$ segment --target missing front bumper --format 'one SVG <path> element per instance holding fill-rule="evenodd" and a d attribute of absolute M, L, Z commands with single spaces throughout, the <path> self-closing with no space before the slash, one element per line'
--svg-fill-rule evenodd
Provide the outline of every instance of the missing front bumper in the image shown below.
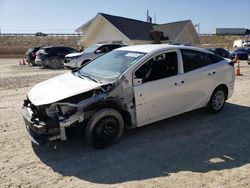
<path fill-rule="evenodd" d="M 34 143 L 40 145 L 46 144 L 47 142 L 56 140 L 58 139 L 65 140 L 67 139 L 65 131 L 65 127 L 61 126 L 60 125 L 60 130 L 58 134 L 54 135 L 49 135 L 46 130 L 46 126 L 45 123 L 41 122 L 36 122 L 32 121 L 32 116 L 28 110 L 29 108 L 24 106 L 22 110 L 23 119 L 24 119 L 25 128 L 25 132 L 28 138 Z"/>

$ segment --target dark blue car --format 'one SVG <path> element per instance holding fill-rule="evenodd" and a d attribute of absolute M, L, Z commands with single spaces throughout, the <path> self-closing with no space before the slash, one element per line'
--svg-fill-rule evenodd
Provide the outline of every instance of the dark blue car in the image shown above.
<path fill-rule="evenodd" d="M 216 55 L 218 55 L 225 58 L 229 58 L 230 54 L 228 51 L 222 48 L 206 48 L 207 50 L 215 54 Z"/>
<path fill-rule="evenodd" d="M 248 60 L 248 57 L 250 53 L 250 48 L 239 48 L 237 49 L 230 54 L 230 59 L 234 59 L 237 53 L 237 57 L 240 59 L 238 60 Z"/>

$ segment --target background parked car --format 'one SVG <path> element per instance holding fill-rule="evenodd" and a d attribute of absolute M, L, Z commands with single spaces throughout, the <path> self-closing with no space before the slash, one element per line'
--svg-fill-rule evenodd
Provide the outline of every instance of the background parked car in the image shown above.
<path fill-rule="evenodd" d="M 222 48 L 206 48 L 207 50 L 215 54 L 216 55 L 218 55 L 225 58 L 229 58 L 230 54 L 228 51 Z"/>
<path fill-rule="evenodd" d="M 230 54 L 230 59 L 234 59 L 237 53 L 237 57 L 241 60 L 248 60 L 248 57 L 250 53 L 250 48 L 239 48 L 237 49 Z"/>
<path fill-rule="evenodd" d="M 44 47 L 37 51 L 36 56 L 35 63 L 42 66 L 52 68 L 58 68 L 63 67 L 63 63 L 65 56 L 66 55 L 72 53 L 77 52 L 77 50 L 69 47 L 61 46 L 50 46 L 48 47 Z"/>
<path fill-rule="evenodd" d="M 243 43 L 243 47 L 250 47 L 250 41 L 244 41 Z"/>
<path fill-rule="evenodd" d="M 76 68 L 80 67 L 90 61 L 102 55 L 122 46 L 121 44 L 96 44 L 94 45 L 89 47 L 82 52 L 80 53 L 75 53 L 69 54 L 65 56 L 64 65 L 64 67 L 72 69 L 72 68 Z"/>
<path fill-rule="evenodd" d="M 47 34 L 40 32 L 36 32 L 35 35 L 38 36 L 47 36 Z"/>
<path fill-rule="evenodd" d="M 239 39 L 240 40 L 235 40 L 233 46 L 235 48 L 243 47 L 247 47 L 250 46 L 250 41 L 249 40 L 245 40 Z"/>
<path fill-rule="evenodd" d="M 26 51 L 25 58 L 26 62 L 31 63 L 34 67 L 36 64 L 35 65 L 36 52 L 42 47 L 33 47 L 35 48 L 30 48 Z"/>

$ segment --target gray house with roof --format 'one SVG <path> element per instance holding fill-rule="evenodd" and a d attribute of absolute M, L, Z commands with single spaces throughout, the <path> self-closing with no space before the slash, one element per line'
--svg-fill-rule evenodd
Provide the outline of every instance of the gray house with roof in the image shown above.
<path fill-rule="evenodd" d="M 96 43 L 122 43 L 126 45 L 147 44 L 159 42 L 164 43 L 182 43 L 194 45 L 200 43 L 198 35 L 194 26 L 191 20 L 187 20 L 170 23 L 162 24 L 155 24 L 133 19 L 110 15 L 102 13 L 98 13 L 95 17 L 75 30 L 76 32 L 80 32 L 84 35 L 79 41 L 81 45 L 85 46 L 89 46 Z"/>

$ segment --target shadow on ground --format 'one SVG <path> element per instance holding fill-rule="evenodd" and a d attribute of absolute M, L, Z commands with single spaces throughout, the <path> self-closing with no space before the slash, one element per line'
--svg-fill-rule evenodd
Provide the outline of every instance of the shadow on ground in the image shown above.
<path fill-rule="evenodd" d="M 83 180 L 98 183 L 112 184 L 158 177 L 167 176 L 171 173 L 182 171 L 203 172 L 214 170 L 232 169 L 250 163 L 250 149 L 249 145 L 250 141 L 250 108 L 233 104 L 227 103 L 223 111 L 215 115 L 207 115 L 201 110 L 191 112 L 140 128 L 127 131 L 116 145 L 103 150 L 95 150 L 88 146 L 80 134 L 81 128 L 71 134 L 70 139 L 66 142 L 59 142 L 53 147 L 44 147 L 32 145 L 35 152 L 42 162 L 49 166 L 55 171 L 65 176 L 74 176 Z"/>

